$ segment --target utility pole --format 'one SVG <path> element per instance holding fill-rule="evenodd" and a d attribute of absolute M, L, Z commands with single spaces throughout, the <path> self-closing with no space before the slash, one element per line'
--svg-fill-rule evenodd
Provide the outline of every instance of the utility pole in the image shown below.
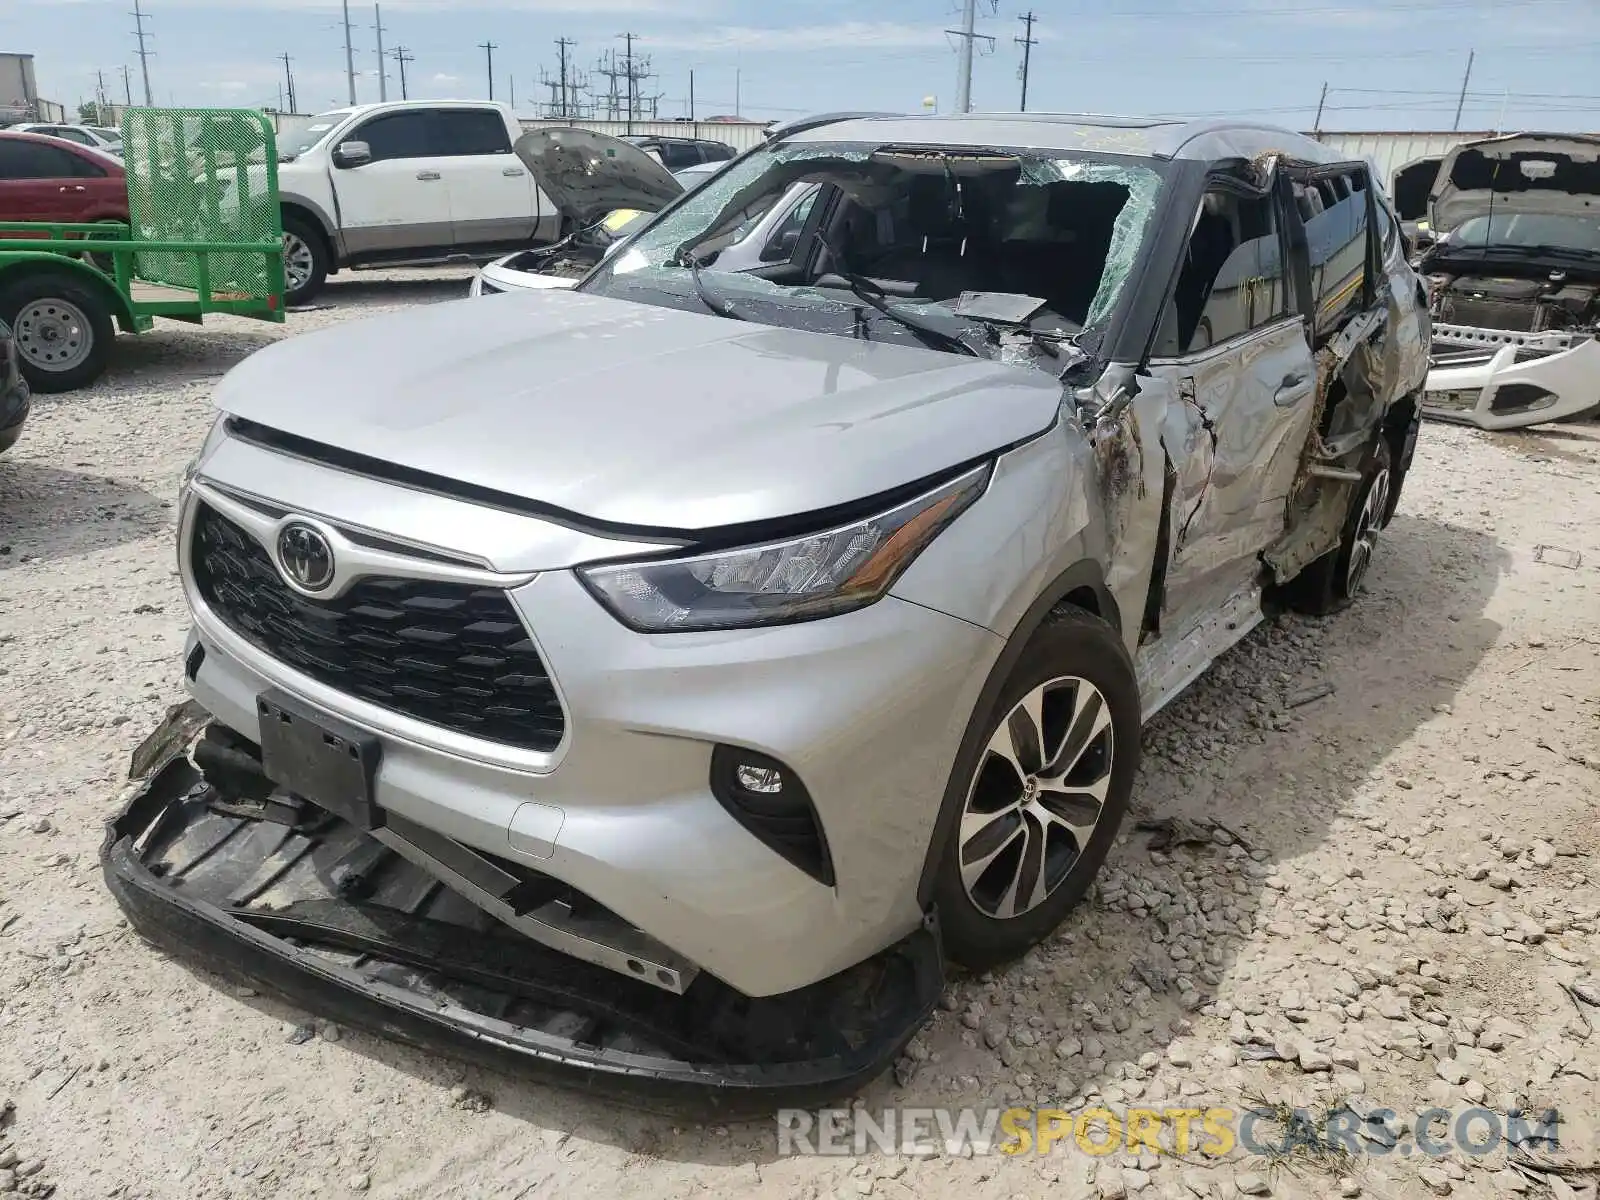
<path fill-rule="evenodd" d="M 1025 35 L 1014 40 L 1023 47 L 1023 58 L 1021 68 L 1021 88 L 1020 111 L 1027 112 L 1027 99 L 1029 76 L 1031 47 L 1038 42 L 1032 36 L 1033 26 L 1037 19 L 1031 10 L 1017 19 L 1025 25 Z"/>
<path fill-rule="evenodd" d="M 741 69 L 736 68 L 735 101 L 735 117 L 741 116 L 741 96 L 742 74 Z"/>
<path fill-rule="evenodd" d="M 633 43 L 637 35 L 630 32 L 619 36 L 626 44 L 625 61 L 627 92 L 626 96 L 627 110 L 627 133 L 633 133 L 632 124 L 636 116 L 637 104 L 636 98 L 637 94 L 636 82 L 634 72 Z"/>
<path fill-rule="evenodd" d="M 349 9 L 349 0 L 342 0 L 343 22 L 345 42 L 348 94 L 349 104 L 353 106 L 357 103 L 357 99 Z"/>
<path fill-rule="evenodd" d="M 1469 51 L 1469 56 L 1461 87 L 1460 96 L 1452 129 L 1459 130 L 1466 95 L 1475 56 L 1475 51 Z"/>
<path fill-rule="evenodd" d="M 570 117 L 568 89 L 569 68 L 568 63 L 568 48 L 577 45 L 571 40 L 564 37 L 556 39 L 560 64 L 560 72 L 558 84 L 559 101 L 555 92 L 552 93 L 552 106 L 557 108 L 557 114 L 562 117 Z"/>
<path fill-rule="evenodd" d="M 498 46 L 490 40 L 477 46 L 486 51 L 487 61 L 488 93 L 488 99 L 493 102 L 494 96 L 493 71 L 493 52 Z"/>
<path fill-rule="evenodd" d="M 123 65 L 121 69 L 124 85 L 126 106 L 130 108 L 133 106 L 133 101 L 131 89 L 131 73 L 130 69 L 127 65 Z"/>
<path fill-rule="evenodd" d="M 143 80 L 145 107 L 154 107 L 153 97 L 149 78 L 148 65 L 149 52 L 146 48 L 146 34 L 144 28 L 144 14 L 139 0 L 134 0 L 135 7 L 133 14 L 136 20 L 136 36 Z"/>
<path fill-rule="evenodd" d="M 515 79 L 514 74 L 508 77 L 509 89 L 509 102 L 513 112 L 516 108 L 516 102 Z"/>
<path fill-rule="evenodd" d="M 377 70 L 380 88 L 380 102 L 387 102 L 387 79 L 383 41 L 384 30 L 381 20 L 381 5 L 374 3 L 377 63 Z"/>
<path fill-rule="evenodd" d="M 695 73 L 692 68 L 689 73 L 689 110 L 688 115 L 692 123 L 696 121 L 695 88 Z"/>
<path fill-rule="evenodd" d="M 97 86 L 95 95 L 96 115 L 96 124 L 102 126 L 106 124 L 105 117 L 105 110 L 107 106 L 106 90 L 103 70 L 97 70 Z"/>
<path fill-rule="evenodd" d="M 403 101 L 408 99 L 406 64 L 415 61 L 414 55 L 410 54 L 409 50 L 402 45 L 389 52 L 399 65 L 400 79 Z"/>
<path fill-rule="evenodd" d="M 278 57 L 284 64 L 285 81 L 289 112 L 294 113 L 298 111 L 296 103 L 294 85 L 291 67 L 291 56 L 286 52 Z"/>
<path fill-rule="evenodd" d="M 1315 116 L 1313 130 L 1313 136 L 1320 134 L 1320 124 L 1323 113 L 1329 85 L 1324 81 Z"/>
<path fill-rule="evenodd" d="M 961 40 L 958 50 L 958 75 L 955 108 L 956 113 L 966 113 L 971 111 L 971 85 L 974 45 L 979 40 L 986 41 L 992 50 L 995 38 L 976 33 L 977 0 L 964 0 L 962 29 L 945 31 Z"/>

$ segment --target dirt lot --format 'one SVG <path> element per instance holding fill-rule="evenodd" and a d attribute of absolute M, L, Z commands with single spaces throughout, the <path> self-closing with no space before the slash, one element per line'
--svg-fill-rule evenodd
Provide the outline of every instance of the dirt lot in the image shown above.
<path fill-rule="evenodd" d="M 1401 1127 L 1397 1152 L 1345 1159 L 1299 1151 L 1282 1161 L 1237 1153 L 1222 1163 L 1123 1153 L 1093 1157 L 1066 1143 L 1047 1156 L 779 1158 L 771 1125 L 704 1129 L 614 1110 L 327 1026 L 268 998 L 242 992 L 166 960 L 126 929 L 99 878 L 96 851 L 133 747 L 176 696 L 185 615 L 173 564 L 172 505 L 180 471 L 203 437 L 214 379 L 282 331 L 223 319 L 200 331 L 173 324 L 120 346 L 112 375 L 92 391 L 41 400 L 20 445 L 0 463 L 0 1107 L 0 1192 L 69 1197 L 487 1196 L 1056 1197 L 1592 1195 L 1600 1164 L 1600 837 L 1600 422 L 1513 436 L 1427 426 L 1402 508 L 1381 546 L 1369 595 L 1334 620 L 1285 619 L 1260 630 L 1153 724 L 1137 802 L 1139 819 L 1179 818 L 1180 843 L 1163 851 L 1131 823 L 1093 897 L 1045 948 L 993 978 L 960 980 L 897 1071 L 860 1098 L 866 1106 L 1028 1103 L 1326 1107 L 1337 1098 L 1406 1115 L 1436 1104 L 1562 1112 L 1560 1155 L 1530 1157 L 1567 1175 L 1508 1170 L 1506 1151 L 1426 1160 Z M 465 275 L 364 276 L 333 284 L 324 310 L 294 317 L 288 331 L 463 294 Z"/>

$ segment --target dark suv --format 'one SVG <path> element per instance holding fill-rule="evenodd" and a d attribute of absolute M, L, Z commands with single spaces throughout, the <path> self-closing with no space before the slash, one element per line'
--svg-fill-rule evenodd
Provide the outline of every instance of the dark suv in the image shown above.
<path fill-rule="evenodd" d="M 668 171 L 673 172 L 703 163 L 729 161 L 737 155 L 735 149 L 725 143 L 704 139 L 667 137 L 651 135 L 633 135 L 625 139 L 657 157 Z"/>

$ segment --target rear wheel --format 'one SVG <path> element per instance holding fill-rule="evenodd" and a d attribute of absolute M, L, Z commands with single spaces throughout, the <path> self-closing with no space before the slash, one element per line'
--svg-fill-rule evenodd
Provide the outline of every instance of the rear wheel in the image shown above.
<path fill-rule="evenodd" d="M 303 218 L 293 214 L 284 214 L 283 221 L 284 263 L 286 288 L 285 303 L 291 307 L 306 303 L 322 290 L 330 267 L 327 250 L 320 231 Z"/>
<path fill-rule="evenodd" d="M 114 335 L 112 317 L 103 297 L 90 285 L 56 272 L 30 275 L 0 287 L 0 320 L 11 326 L 21 371 L 33 390 L 42 393 L 70 391 L 91 384 L 105 369 Z"/>
<path fill-rule="evenodd" d="M 1075 608 L 1054 613 L 1033 635 L 957 763 L 947 801 L 960 809 L 941 853 L 934 888 L 947 955 L 978 971 L 1018 956 L 1048 935 L 1088 888 L 1109 851 L 1128 804 L 1138 760 L 1141 717 L 1136 680 L 1117 632 L 1101 619 Z"/>
<path fill-rule="evenodd" d="M 1368 576 L 1379 533 L 1388 520 L 1391 509 L 1392 456 L 1387 438 L 1380 433 L 1369 452 L 1364 470 L 1343 530 L 1339 546 L 1311 564 L 1288 587 L 1289 600 L 1298 610 L 1314 615 L 1326 615 L 1347 606 L 1363 589 Z"/>

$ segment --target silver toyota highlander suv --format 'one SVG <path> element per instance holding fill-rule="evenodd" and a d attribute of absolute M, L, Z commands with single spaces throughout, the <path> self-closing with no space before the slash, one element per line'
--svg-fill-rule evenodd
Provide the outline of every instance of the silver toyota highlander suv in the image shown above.
<path fill-rule="evenodd" d="M 1033 115 L 799 122 L 663 210 L 573 289 L 429 306 L 310 333 L 254 354 L 217 387 L 218 419 L 182 488 L 180 562 L 194 623 L 185 669 L 190 695 L 136 757 L 147 784 L 110 828 L 106 877 L 142 931 L 344 1019 L 502 1064 L 517 1058 L 610 1090 L 713 1096 L 713 1107 L 850 1086 L 888 1063 L 936 1001 L 946 959 L 979 969 L 1017 955 L 1055 928 L 1102 864 L 1130 798 L 1143 723 L 1280 603 L 1328 613 L 1357 594 L 1413 457 L 1429 339 L 1426 300 L 1369 166 L 1272 127 Z M 800 180 L 822 188 L 788 257 L 740 273 L 718 270 L 718 249 Z"/>

